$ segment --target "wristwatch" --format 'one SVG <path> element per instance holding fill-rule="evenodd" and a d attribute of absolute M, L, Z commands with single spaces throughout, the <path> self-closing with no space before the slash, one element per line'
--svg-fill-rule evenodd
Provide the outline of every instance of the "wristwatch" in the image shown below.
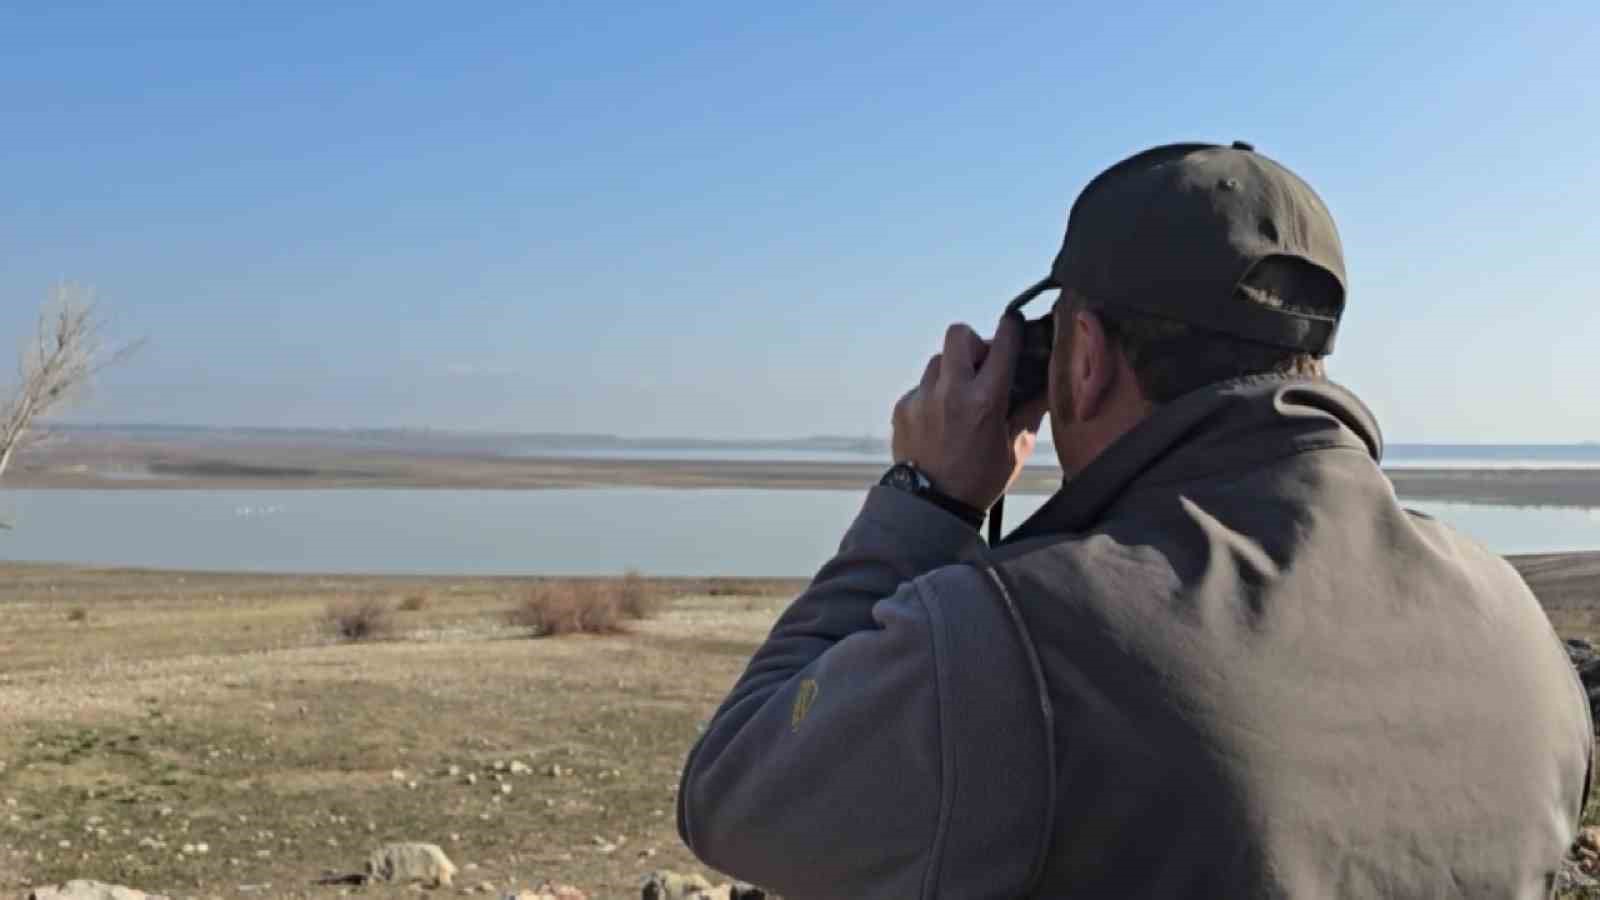
<path fill-rule="evenodd" d="M 985 511 L 969 505 L 939 490 L 924 473 L 911 462 L 900 462 L 892 466 L 880 479 L 880 485 L 901 490 L 928 501 L 960 518 L 975 529 L 980 528 L 986 516 Z"/>

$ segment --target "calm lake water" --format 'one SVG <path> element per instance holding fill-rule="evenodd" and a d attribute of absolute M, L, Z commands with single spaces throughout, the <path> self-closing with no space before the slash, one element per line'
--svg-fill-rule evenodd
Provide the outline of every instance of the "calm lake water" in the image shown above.
<path fill-rule="evenodd" d="M 853 491 L 676 490 L 620 488 L 535 491 L 349 490 L 312 491 L 112 491 L 28 490 L 0 492 L 0 513 L 16 527 L 0 533 L 0 559 L 164 568 L 254 571 L 449 574 L 606 574 L 630 568 L 657 575 L 808 576 L 829 556 L 860 505 L 862 494 Z M 1410 505 L 1452 523 L 1502 553 L 1600 549 L 1600 510 L 1538 509 L 1421 502 Z M 1019 495 L 1008 500 L 1007 523 L 1017 524 L 1046 498 Z"/>
<path fill-rule="evenodd" d="M 1386 446 L 1383 461 L 1385 468 L 1588 469 L 1600 468 L 1600 444 L 1532 445 L 1490 445 L 1396 444 Z M 571 458 L 634 461 L 745 461 L 779 463 L 802 462 L 888 464 L 889 449 L 857 450 L 774 447 L 698 447 L 686 448 L 635 446 L 575 447 L 533 447 L 511 454 L 534 458 Z M 1056 466 L 1053 449 L 1044 446 L 1028 465 Z"/>

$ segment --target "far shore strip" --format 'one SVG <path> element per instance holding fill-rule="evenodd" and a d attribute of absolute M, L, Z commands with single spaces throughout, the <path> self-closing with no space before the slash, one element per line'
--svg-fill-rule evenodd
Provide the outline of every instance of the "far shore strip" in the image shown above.
<path fill-rule="evenodd" d="M 220 446 L 164 445 L 141 442 L 80 444 L 68 443 L 36 450 L 20 458 L 8 474 L 4 487 L 46 489 L 324 489 L 387 488 L 512 490 L 610 487 L 778 489 L 787 490 L 858 490 L 875 483 L 888 463 L 655 460 L 526 457 L 336 449 L 300 446 Z M 1600 508 L 1600 468 L 1401 468 L 1386 471 L 1403 499 L 1522 506 Z M 1053 465 L 1028 466 L 1012 493 L 1049 494 L 1059 487 L 1059 472 Z"/>

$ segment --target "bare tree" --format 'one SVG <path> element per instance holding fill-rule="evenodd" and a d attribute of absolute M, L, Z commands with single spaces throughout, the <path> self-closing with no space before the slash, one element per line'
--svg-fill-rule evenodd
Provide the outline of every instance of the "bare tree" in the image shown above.
<path fill-rule="evenodd" d="M 36 421 L 61 408 L 81 393 L 98 370 L 129 355 L 137 346 L 131 344 L 109 351 L 103 341 L 100 318 L 90 292 L 69 282 L 57 285 L 40 315 L 35 335 L 22 352 L 18 382 L 9 396 L 0 395 L 0 475 L 4 474 L 16 451 L 37 432 Z"/>

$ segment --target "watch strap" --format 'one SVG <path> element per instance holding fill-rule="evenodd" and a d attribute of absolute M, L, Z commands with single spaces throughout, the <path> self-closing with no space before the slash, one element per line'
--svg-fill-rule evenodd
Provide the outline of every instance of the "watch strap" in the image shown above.
<path fill-rule="evenodd" d="M 880 484 L 902 490 L 921 498 L 960 518 L 975 530 L 980 529 L 987 513 L 939 490 L 913 463 L 901 462 L 891 467 L 880 480 Z"/>

